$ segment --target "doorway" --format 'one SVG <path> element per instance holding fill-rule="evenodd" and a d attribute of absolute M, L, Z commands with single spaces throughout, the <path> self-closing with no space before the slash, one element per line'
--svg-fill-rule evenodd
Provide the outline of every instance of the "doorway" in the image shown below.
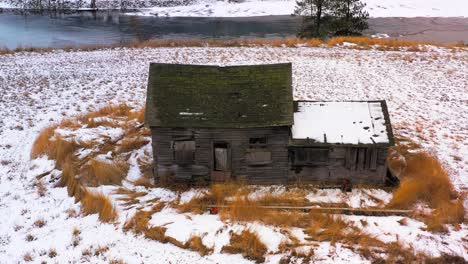
<path fill-rule="evenodd" d="M 217 181 L 225 181 L 231 178 L 231 156 L 229 143 L 225 142 L 213 142 L 213 165 L 212 180 Z"/>

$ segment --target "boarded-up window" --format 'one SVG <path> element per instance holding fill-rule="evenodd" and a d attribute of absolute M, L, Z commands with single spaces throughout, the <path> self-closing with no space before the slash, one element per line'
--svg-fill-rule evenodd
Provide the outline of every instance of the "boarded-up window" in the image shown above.
<path fill-rule="evenodd" d="M 327 148 L 297 148 L 293 150 L 294 156 L 294 165 L 317 165 L 321 164 L 326 163 L 329 161 L 329 149 Z"/>
<path fill-rule="evenodd" d="M 182 141 L 174 141 L 173 145 L 174 155 L 174 160 L 176 164 L 181 165 L 190 165 L 194 163 L 195 147 L 195 141 L 191 140 L 186 140 Z"/>
<path fill-rule="evenodd" d="M 376 170 L 377 166 L 377 154 L 378 152 L 376 148 L 348 148 L 346 152 L 345 164 L 347 169 L 354 170 Z"/>
<path fill-rule="evenodd" d="M 246 159 L 248 164 L 251 165 L 256 165 L 258 166 L 270 164 L 272 162 L 271 157 L 271 152 L 266 150 L 249 149 L 246 155 Z"/>

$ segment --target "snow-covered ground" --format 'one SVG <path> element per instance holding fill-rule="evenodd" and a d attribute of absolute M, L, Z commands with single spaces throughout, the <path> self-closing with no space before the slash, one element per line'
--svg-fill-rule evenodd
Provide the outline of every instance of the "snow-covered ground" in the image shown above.
<path fill-rule="evenodd" d="M 53 162 L 45 160 L 30 160 L 31 145 L 41 129 L 68 116 L 111 103 L 125 102 L 140 107 L 145 99 L 149 62 L 208 64 L 247 64 L 293 62 L 294 99 L 331 100 L 387 100 L 390 115 L 396 134 L 409 136 L 437 154 L 447 168 L 457 189 L 466 192 L 468 188 L 468 136 L 467 132 L 468 100 L 468 52 L 433 48 L 427 52 L 405 52 L 363 51 L 341 48 L 246 48 L 189 48 L 121 49 L 84 52 L 21 53 L 0 56 L 0 209 L 0 263 L 22 262 L 25 254 L 29 252 L 38 264 L 42 261 L 107 263 L 110 259 L 121 259 L 128 263 L 238 263 L 249 262 L 240 256 L 220 253 L 220 248 L 227 243 L 229 230 L 239 232 L 245 224 L 224 224 L 218 216 L 208 215 L 179 214 L 170 207 L 152 216 L 151 224 L 167 226 L 167 234 L 183 242 L 192 234 L 206 234 L 202 240 L 207 246 L 216 245 L 213 254 L 201 258 L 197 253 L 122 232 L 121 224 L 131 212 L 119 208 L 120 224 L 101 224 L 96 216 L 73 216 L 69 208 L 79 212 L 79 204 L 73 204 L 73 198 L 68 197 L 65 188 L 47 188 L 46 196 L 38 196 L 34 177 L 53 167 Z M 405 227 L 397 223 L 402 217 L 352 217 L 348 218 L 358 223 L 364 218 L 370 224 L 362 228 L 383 241 L 400 240 L 403 244 L 436 256 L 443 252 L 459 255 L 468 260 L 466 249 L 467 226 L 463 223 L 458 231 L 451 229 L 448 234 L 434 234 L 420 229 L 425 224 L 411 219 Z M 346 196 L 337 190 L 318 190 L 307 195 L 308 200 L 318 202 L 346 202 L 350 207 L 373 206 L 366 192 L 384 201 L 389 201 L 391 194 L 381 190 L 366 191 L 356 190 Z M 339 243 L 335 246 L 323 241 L 316 247 L 314 260 L 320 263 L 341 262 L 364 263 L 369 262 Z M 262 240 L 273 253 L 285 236 L 277 228 L 255 223 L 246 225 L 259 233 Z M 168 201 L 175 199 L 177 194 L 165 189 L 149 189 L 148 198 L 160 197 Z M 110 248 L 103 253 L 86 257 L 85 250 L 100 246 Z M 78 244 L 74 246 L 72 232 L 75 227 L 81 231 Z M 267 262 L 276 263 L 281 256 L 273 254 L 267 257 Z M 42 227 L 36 227 L 33 222 L 43 218 L 47 223 Z M 190 191 L 181 195 L 187 201 L 197 192 Z M 47 252 L 56 248 L 57 256 L 52 259 Z M 305 237 L 300 229 L 293 232 L 298 238 Z M 102 188 L 107 194 L 112 188 Z"/>
<path fill-rule="evenodd" d="M 237 3 L 235 2 L 219 1 L 199 1 L 198 3 L 186 6 L 162 7 L 155 7 L 139 11 L 138 15 L 180 16 L 201 17 L 239 17 L 254 16 L 277 15 L 288 15 L 293 14 L 296 2 L 295 0 L 270 0 L 266 1 L 258 0 L 248 0 Z M 439 1 L 435 0 L 363 0 L 367 5 L 366 9 L 369 13 L 371 17 L 418 17 L 422 16 L 433 17 L 464 17 L 468 16 L 468 1 L 462 0 Z"/>
<path fill-rule="evenodd" d="M 223 0 L 219 1 L 215 0 L 194 0 L 185 5 L 176 5 L 170 1 L 161 1 L 157 6 L 153 6 L 152 1 L 125 2 L 127 8 L 140 8 L 139 12 L 130 14 L 138 15 L 155 16 L 209 17 L 244 17 L 257 16 L 280 15 L 293 15 L 296 2 L 295 0 L 255 0 L 233 1 Z M 450 0 L 446 1 L 434 0 L 363 0 L 367 5 L 366 9 L 369 13 L 371 17 L 468 17 L 468 1 L 464 0 Z M 121 1 L 96 0 L 97 7 L 101 9 L 111 9 L 120 8 Z M 24 4 L 17 0 L 0 0 L 0 8 L 7 8 Z M 89 7 L 90 0 L 81 1 L 71 0 L 71 6 L 85 8 Z"/>

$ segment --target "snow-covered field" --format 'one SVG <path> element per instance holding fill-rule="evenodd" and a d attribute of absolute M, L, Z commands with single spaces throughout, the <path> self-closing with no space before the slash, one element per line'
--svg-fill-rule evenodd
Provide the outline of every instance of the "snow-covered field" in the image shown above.
<path fill-rule="evenodd" d="M 129 8 L 142 8 L 136 13 L 131 13 L 135 15 L 160 16 L 207 17 L 242 17 L 257 16 L 280 15 L 290 15 L 294 13 L 296 0 L 256 0 L 234 1 L 200 0 L 188 1 L 188 4 L 182 5 L 173 5 L 178 1 L 166 1 L 162 0 L 155 6 L 153 1 L 128 1 L 124 4 Z M 363 0 L 367 5 L 366 9 L 369 13 L 371 17 L 468 17 L 468 2 L 464 0 L 450 0 L 446 1 L 434 0 Z M 112 8 L 110 9 L 120 8 L 121 1 L 111 0 L 96 0 L 97 7 L 101 9 Z M 23 3 L 17 0 L 0 0 L 0 8 L 7 8 L 17 6 L 21 7 Z M 70 5 L 85 8 L 89 7 L 90 0 L 78 1 L 72 0 Z"/>
<path fill-rule="evenodd" d="M 215 215 L 180 214 L 170 207 L 152 216 L 151 224 L 167 226 L 167 234 L 183 242 L 192 234 L 205 234 L 203 243 L 216 246 L 214 253 L 205 257 L 169 244 L 162 244 L 131 233 L 123 233 L 121 226 L 130 212 L 119 209 L 120 224 L 101 224 L 96 214 L 84 217 L 69 215 L 69 208 L 78 211 L 80 206 L 68 197 L 65 188 L 47 188 L 46 196 L 39 196 L 35 185 L 35 176 L 53 168 L 53 162 L 43 159 L 30 161 L 31 145 L 41 129 L 68 116 L 111 103 L 125 102 L 138 107 L 144 103 L 149 62 L 208 64 L 247 64 L 293 62 L 294 99 L 331 100 L 387 100 L 389 110 L 395 133 L 420 141 L 428 149 L 436 153 L 448 170 L 456 188 L 465 193 L 468 189 L 468 52 L 433 48 L 427 52 L 406 52 L 362 51 L 340 48 L 246 48 L 189 48 L 121 49 L 86 52 L 20 53 L 0 56 L 0 217 L 0 263 L 21 263 L 25 254 L 30 253 L 35 261 L 105 263 L 113 259 L 121 259 L 128 263 L 240 263 L 249 262 L 240 256 L 220 253 L 221 247 L 227 243 L 229 230 L 236 232 L 247 226 L 258 232 L 270 251 L 275 252 L 284 235 L 276 228 L 257 223 L 247 224 L 226 224 Z M 370 217 L 355 216 L 346 218 L 359 223 L 362 218 L 371 223 L 363 229 L 383 241 L 400 241 L 405 245 L 435 256 L 443 252 L 461 256 L 468 260 L 467 245 L 468 227 L 464 223 L 457 232 L 451 228 L 449 234 L 436 234 L 421 230 L 425 223 L 413 220 L 403 227 L 397 222 L 401 217 Z M 342 194 L 337 190 L 320 190 L 307 195 L 308 200 L 320 202 L 346 202 L 353 208 L 368 203 L 365 191 L 387 202 L 392 195 L 382 190 L 357 190 L 350 194 Z M 333 246 L 328 242 L 317 243 L 314 260 L 319 263 L 364 263 L 369 262 L 339 243 Z M 148 197 L 169 201 L 175 199 L 177 194 L 164 188 L 149 189 Z M 108 245 L 109 251 L 84 258 L 83 250 Z M 78 245 L 73 245 L 73 228 L 81 230 Z M 266 262 L 276 263 L 282 255 L 270 254 Z M 194 190 L 181 194 L 181 199 L 188 199 L 194 195 Z M 37 219 L 44 219 L 46 223 L 42 228 L 34 225 Z M 304 236 L 301 230 L 292 230 L 299 239 Z M 57 256 L 51 258 L 47 252 L 56 248 Z M 107 193 L 113 186 L 101 189 Z"/>
<path fill-rule="evenodd" d="M 142 15 L 179 16 L 204 17 L 239 17 L 254 16 L 277 15 L 288 15 L 293 14 L 296 2 L 295 0 L 270 0 L 266 1 L 258 0 L 247 0 L 238 3 L 234 2 L 218 1 L 199 1 L 198 3 L 186 6 L 162 7 L 155 7 L 143 10 L 135 14 Z M 371 17 L 418 17 L 422 16 L 433 17 L 464 17 L 468 16 L 468 2 L 464 0 L 452 0 L 448 1 L 430 0 L 363 0 L 367 5 L 366 9 L 369 13 Z"/>

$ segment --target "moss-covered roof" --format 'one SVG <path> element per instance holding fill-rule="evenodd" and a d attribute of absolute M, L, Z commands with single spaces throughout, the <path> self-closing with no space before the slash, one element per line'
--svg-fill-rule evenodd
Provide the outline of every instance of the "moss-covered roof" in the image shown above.
<path fill-rule="evenodd" d="M 151 63 L 150 68 L 147 94 L 146 115 L 146 125 L 152 127 L 191 127 L 224 128 L 287 126 L 292 125 L 293 118 L 292 76 L 291 63 L 281 64 L 221 67 L 217 66 L 195 65 L 161 64 Z"/>

